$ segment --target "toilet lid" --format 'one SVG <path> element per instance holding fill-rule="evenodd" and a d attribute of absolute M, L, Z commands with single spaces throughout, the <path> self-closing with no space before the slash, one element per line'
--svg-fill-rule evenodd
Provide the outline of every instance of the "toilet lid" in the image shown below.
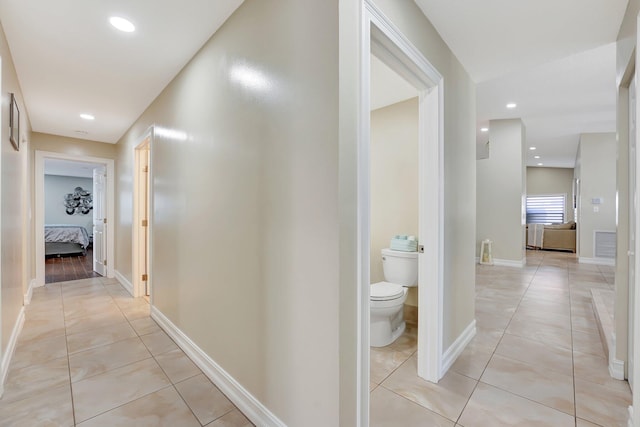
<path fill-rule="evenodd" d="M 404 288 L 400 285 L 392 283 L 384 282 L 378 282 L 370 286 L 370 296 L 371 300 L 375 300 L 380 301 L 389 300 L 401 297 L 404 293 Z"/>

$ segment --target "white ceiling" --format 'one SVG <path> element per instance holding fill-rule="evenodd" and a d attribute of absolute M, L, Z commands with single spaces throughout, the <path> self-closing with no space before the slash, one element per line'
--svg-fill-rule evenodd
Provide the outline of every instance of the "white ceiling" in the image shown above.
<path fill-rule="evenodd" d="M 534 166 L 540 161 L 546 166 L 574 167 L 579 133 L 615 132 L 615 41 L 629 0 L 621 0 L 415 0 L 477 84 L 477 144 L 484 145 L 490 136 L 479 132 L 480 127 L 487 125 L 489 120 L 521 117 L 526 127 L 528 144 L 537 146 L 536 154 L 541 156 L 540 160 L 533 159 L 533 153 L 528 153 L 527 165 Z M 509 102 L 515 102 L 519 105 L 514 111 L 504 107 Z"/>
<path fill-rule="evenodd" d="M 105 142 L 115 143 L 160 92 L 243 0 L 191 0 L 180 2 L 145 0 L 76 1 L 70 0 L 0 0 L 0 16 L 11 50 L 34 131 Z M 478 129 L 490 120 L 521 117 L 527 129 L 528 142 L 537 146 L 545 166 L 573 167 L 579 133 L 615 130 L 615 41 L 628 0 L 415 0 L 477 83 Z M 391 94 L 404 100 L 416 94 L 392 83 L 391 77 L 381 91 L 373 87 L 372 107 L 392 102 Z M 107 23 L 112 14 L 127 17 L 137 25 L 137 31 L 131 34 L 119 33 Z M 373 72 L 393 76 L 385 66 L 374 58 L 372 62 Z M 96 115 L 96 121 L 86 122 L 78 117 L 83 111 Z M 508 110 L 503 106 L 510 101 L 519 103 L 517 110 Z M 478 132 L 478 144 L 486 143 L 487 135 Z"/>
<path fill-rule="evenodd" d="M 126 0 L 97 1 L 93 0 L 1 0 L 0 5 L 0 18 L 10 47 L 33 130 L 39 132 L 104 142 L 115 143 L 165 87 L 239 5 L 244 0 L 190 0 L 186 1 Z M 108 19 L 114 15 L 126 17 L 137 26 L 135 33 L 122 33 L 110 26 Z M 79 113 L 91 113 L 96 119 L 90 122 L 80 119 Z"/>

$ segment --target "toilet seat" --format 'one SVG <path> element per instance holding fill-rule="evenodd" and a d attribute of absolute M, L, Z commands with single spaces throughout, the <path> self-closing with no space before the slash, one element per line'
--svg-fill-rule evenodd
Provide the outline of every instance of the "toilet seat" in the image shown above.
<path fill-rule="evenodd" d="M 400 285 L 392 283 L 386 282 L 378 282 L 370 286 L 370 300 L 375 301 L 387 301 L 392 300 L 403 297 L 405 293 L 405 289 Z"/>

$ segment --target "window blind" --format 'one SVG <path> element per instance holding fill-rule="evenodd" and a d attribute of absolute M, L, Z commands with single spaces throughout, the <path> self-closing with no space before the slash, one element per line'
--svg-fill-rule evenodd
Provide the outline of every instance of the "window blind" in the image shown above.
<path fill-rule="evenodd" d="M 539 223 L 543 224 L 562 223 L 564 222 L 565 205 L 565 195 L 538 195 L 534 196 L 527 196 L 526 201 L 526 223 Z"/>

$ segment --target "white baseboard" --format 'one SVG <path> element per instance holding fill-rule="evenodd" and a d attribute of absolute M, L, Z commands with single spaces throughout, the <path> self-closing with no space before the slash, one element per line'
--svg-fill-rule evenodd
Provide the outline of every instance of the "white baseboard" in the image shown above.
<path fill-rule="evenodd" d="M 285 427 L 286 425 L 271 412 L 257 399 L 244 388 L 230 375 L 193 342 L 154 306 L 151 306 L 151 316 L 159 325 L 176 343 L 217 387 L 227 396 L 252 423 L 259 426 Z"/>
<path fill-rule="evenodd" d="M 25 310 L 23 305 L 20 311 L 5 351 L 2 355 L 2 358 L 0 366 L 0 398 L 3 394 L 4 390 L 4 384 L 8 374 L 10 363 L 14 353 L 18 338 L 22 330 L 25 319 Z"/>
<path fill-rule="evenodd" d="M 120 273 L 119 271 L 115 270 L 114 275 L 116 279 L 131 295 L 132 296 L 134 296 L 134 291 L 132 283 L 128 280 L 127 280 L 125 276 Z"/>
<path fill-rule="evenodd" d="M 33 293 L 33 290 L 36 285 L 36 280 L 32 279 L 29 284 L 27 291 L 24 296 L 24 305 L 29 305 L 31 301 Z"/>
<path fill-rule="evenodd" d="M 501 266 L 512 267 L 523 268 L 526 264 L 526 259 L 524 258 L 520 260 L 516 260 L 496 259 L 494 257 L 493 261 L 494 265 Z"/>
<path fill-rule="evenodd" d="M 628 409 L 628 418 L 627 427 L 634 427 L 633 415 L 634 411 L 633 410 L 633 406 L 629 406 Z"/>
<path fill-rule="evenodd" d="M 578 259 L 579 263 L 588 264 L 600 265 L 615 266 L 615 259 L 603 258 L 595 258 L 579 257 Z"/>
<path fill-rule="evenodd" d="M 616 343 L 616 336 L 615 332 L 611 332 L 611 341 L 607 346 L 609 351 L 608 362 L 608 368 L 610 376 L 615 379 L 620 380 L 625 380 L 625 362 L 616 358 L 615 353 L 617 344 Z M 611 324 L 610 328 L 614 327 Z"/>
<path fill-rule="evenodd" d="M 495 259 L 494 257 L 493 262 L 493 264 L 483 264 L 486 265 L 492 265 L 501 266 L 514 267 L 521 268 L 525 266 L 526 264 L 526 259 L 523 259 L 519 261 L 515 260 Z M 480 260 L 478 256 L 475 259 L 476 264 L 480 264 Z"/>
<path fill-rule="evenodd" d="M 441 376 L 443 376 L 455 362 L 459 356 L 476 334 L 476 320 L 474 319 L 465 329 L 454 342 L 445 352 L 443 356 L 441 368 Z"/>
<path fill-rule="evenodd" d="M 624 365 L 625 367 L 624 361 L 618 360 L 620 359 L 610 358 L 608 367 L 610 376 L 615 379 L 620 380 L 625 380 L 624 369 Z"/>

